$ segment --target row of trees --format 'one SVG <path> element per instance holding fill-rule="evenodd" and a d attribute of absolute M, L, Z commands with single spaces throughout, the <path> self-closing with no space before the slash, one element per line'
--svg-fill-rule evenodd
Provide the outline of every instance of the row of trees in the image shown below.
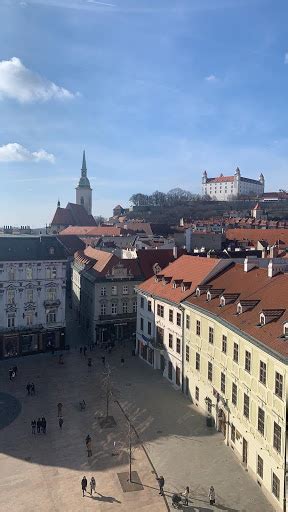
<path fill-rule="evenodd" d="M 188 203 L 194 201 L 199 201 L 205 199 L 211 199 L 208 196 L 204 197 L 198 194 L 193 194 L 190 192 L 179 188 L 175 188 L 166 193 L 158 191 L 153 192 L 151 195 L 143 194 L 141 193 L 133 194 L 129 200 L 132 205 L 137 206 L 175 206 Z"/>

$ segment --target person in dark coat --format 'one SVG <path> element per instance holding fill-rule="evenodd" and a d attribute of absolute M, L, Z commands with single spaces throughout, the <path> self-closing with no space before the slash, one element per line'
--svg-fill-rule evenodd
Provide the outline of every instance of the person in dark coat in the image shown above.
<path fill-rule="evenodd" d="M 38 418 L 37 421 L 36 426 L 37 424 L 37 433 L 40 433 L 41 431 L 41 429 L 42 423 L 40 418 Z"/>
<path fill-rule="evenodd" d="M 31 421 L 32 434 L 35 434 L 36 432 L 36 421 L 35 419 Z"/>
<path fill-rule="evenodd" d="M 59 419 L 59 426 L 62 431 L 63 422 L 63 418 L 61 416 Z"/>
<path fill-rule="evenodd" d="M 59 402 L 57 405 L 58 413 L 58 417 L 61 417 L 62 415 L 62 403 Z"/>
<path fill-rule="evenodd" d="M 84 356 L 86 356 L 87 348 L 85 345 L 83 349 Z"/>
<path fill-rule="evenodd" d="M 87 480 L 86 476 L 83 476 L 82 481 L 81 480 L 82 494 L 84 498 L 84 493 L 86 492 L 87 488 Z"/>
<path fill-rule="evenodd" d="M 35 387 L 34 383 L 31 383 L 30 388 L 30 394 L 34 396 L 35 394 Z"/>
<path fill-rule="evenodd" d="M 9 371 L 9 376 L 10 382 L 13 378 L 13 376 L 14 372 L 12 368 L 10 368 Z"/>
<path fill-rule="evenodd" d="M 41 423 L 42 431 L 42 432 L 46 434 L 46 429 L 47 423 L 45 417 L 42 417 Z"/>
<path fill-rule="evenodd" d="M 159 486 L 159 494 L 163 496 L 164 492 L 164 487 L 165 481 L 163 476 L 162 475 L 157 479 Z"/>
<path fill-rule="evenodd" d="M 31 392 L 31 386 L 29 382 L 26 387 L 27 393 L 29 396 Z"/>

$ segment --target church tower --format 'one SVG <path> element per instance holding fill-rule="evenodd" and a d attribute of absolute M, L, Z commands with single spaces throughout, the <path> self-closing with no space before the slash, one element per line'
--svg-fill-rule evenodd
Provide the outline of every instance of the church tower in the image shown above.
<path fill-rule="evenodd" d="M 83 152 L 83 158 L 82 162 L 81 175 L 78 186 L 76 188 L 76 204 L 84 206 L 88 214 L 92 215 L 92 191 L 89 180 L 87 177 L 87 169 L 86 164 L 85 149 Z"/>

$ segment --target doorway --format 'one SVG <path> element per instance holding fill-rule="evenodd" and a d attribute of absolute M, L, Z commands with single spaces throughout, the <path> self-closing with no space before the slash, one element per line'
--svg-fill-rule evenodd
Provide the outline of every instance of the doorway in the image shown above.
<path fill-rule="evenodd" d="M 180 386 L 180 369 L 177 365 L 176 368 L 176 385 Z"/>
<path fill-rule="evenodd" d="M 190 396 L 189 387 L 189 379 L 186 375 L 185 380 L 185 392 L 186 396 Z"/>
<path fill-rule="evenodd" d="M 164 373 L 166 364 L 165 363 L 165 358 L 161 353 L 160 358 L 160 368 L 162 372 L 163 373 Z"/>

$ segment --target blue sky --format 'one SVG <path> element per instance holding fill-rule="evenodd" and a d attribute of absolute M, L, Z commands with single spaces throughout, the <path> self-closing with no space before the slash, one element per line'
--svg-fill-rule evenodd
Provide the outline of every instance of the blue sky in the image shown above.
<path fill-rule="evenodd" d="M 244 175 L 257 178 L 262 170 L 266 180 L 266 191 L 287 187 L 288 135 L 287 131 L 288 51 L 287 23 L 288 5 L 286 1 L 256 0 L 106 0 L 0 0 L 0 180 L 1 186 L 0 225 L 6 224 L 39 226 L 50 222 L 59 197 L 62 205 L 75 200 L 75 186 L 80 173 L 82 150 L 86 149 L 88 173 L 93 189 L 93 214 L 109 216 L 115 204 L 128 205 L 129 196 L 137 192 L 150 193 L 157 189 L 163 191 L 179 186 L 196 193 L 200 192 L 201 175 L 205 168 L 210 176 L 221 172 L 231 174 L 238 165 Z"/>

